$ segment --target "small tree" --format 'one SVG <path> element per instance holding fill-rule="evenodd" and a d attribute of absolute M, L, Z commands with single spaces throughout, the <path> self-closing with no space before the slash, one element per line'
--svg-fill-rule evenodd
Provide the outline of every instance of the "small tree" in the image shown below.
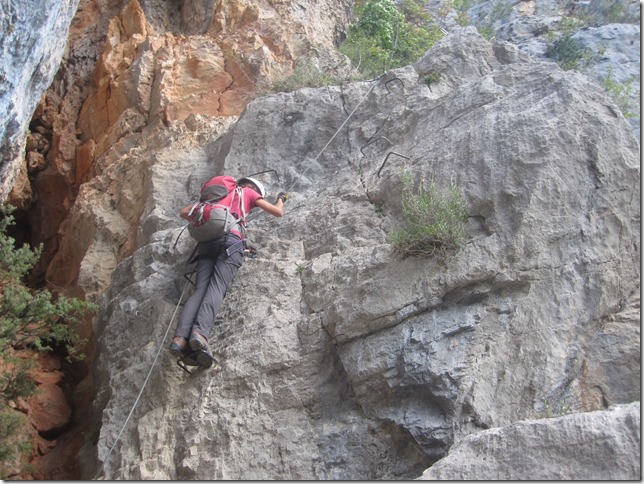
<path fill-rule="evenodd" d="M 410 64 L 414 62 L 442 37 L 441 29 L 431 22 L 430 16 L 423 11 L 422 4 L 417 0 L 404 0 L 396 3 L 392 0 L 365 0 L 356 4 L 356 21 L 350 26 L 348 38 L 340 49 L 365 76 L 374 77 L 389 69 Z"/>
<path fill-rule="evenodd" d="M 322 87 L 340 84 L 347 79 L 335 76 L 318 67 L 312 58 L 303 57 L 298 60 L 294 71 L 289 75 L 281 79 L 275 80 L 269 88 L 265 89 L 263 85 L 259 87 L 271 92 L 291 92 L 304 87 Z"/>
<path fill-rule="evenodd" d="M 552 58 L 565 70 L 578 69 L 587 62 L 590 55 L 589 50 L 583 47 L 578 40 L 571 35 L 567 34 L 555 41 L 547 50 L 547 55 Z"/>
<path fill-rule="evenodd" d="M 98 309 L 95 305 L 79 299 L 53 295 L 47 290 L 32 291 L 22 281 L 41 255 L 42 248 L 32 249 L 26 246 L 18 248 L 13 238 L 7 235 L 7 228 L 13 224 L 12 208 L 0 206 L 0 393 L 0 478 L 4 472 L 2 464 L 13 458 L 18 450 L 24 450 L 25 440 L 17 435 L 21 420 L 14 410 L 9 406 L 9 402 L 17 398 L 30 396 L 36 387 L 30 375 L 29 371 L 33 364 L 30 360 L 16 357 L 16 349 L 29 347 L 39 351 L 51 350 L 54 344 L 63 344 L 67 349 L 69 355 L 78 359 L 83 357 L 76 350 L 81 341 L 73 327 L 84 319 L 86 315 Z"/>
<path fill-rule="evenodd" d="M 455 251 L 464 245 L 466 238 L 465 226 L 467 219 L 467 213 L 465 203 L 458 189 L 454 183 L 448 191 L 439 191 L 432 180 L 427 189 L 421 184 L 415 192 L 412 174 L 404 172 L 401 180 L 403 185 L 402 196 L 403 219 L 401 227 L 397 229 L 391 234 L 390 239 L 395 251 L 405 256 L 423 257 Z"/>

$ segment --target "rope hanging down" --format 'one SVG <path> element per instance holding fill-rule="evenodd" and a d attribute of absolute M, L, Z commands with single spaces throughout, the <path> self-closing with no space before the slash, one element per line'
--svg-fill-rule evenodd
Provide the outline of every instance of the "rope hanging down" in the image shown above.
<path fill-rule="evenodd" d="M 122 427 L 102 463 L 97 473 L 94 478 L 96 481 L 103 471 L 105 464 L 113 451 L 129 421 L 139 401 L 148 382 L 163 347 L 163 345 L 168 335 L 173 323 L 186 290 L 190 281 L 189 277 L 185 284 L 169 324 L 162 339 L 149 371 L 147 375 L 136 399 Z"/>
<path fill-rule="evenodd" d="M 293 188 L 304 174 L 310 169 L 313 163 L 318 160 L 318 159 L 349 120 L 357 110 L 377 84 L 377 81 L 385 74 L 383 74 L 372 81 L 373 83 L 367 92 L 363 97 L 358 104 L 353 110 L 347 117 L 342 124 L 336 131 L 326 144 L 314 159 L 309 162 L 307 167 L 296 179 L 289 188 L 286 192 L 291 192 Z"/>

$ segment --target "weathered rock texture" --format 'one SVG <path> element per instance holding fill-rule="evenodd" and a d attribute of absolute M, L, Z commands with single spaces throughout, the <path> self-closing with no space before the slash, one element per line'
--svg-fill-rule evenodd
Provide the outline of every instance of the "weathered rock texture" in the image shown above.
<path fill-rule="evenodd" d="M 122 167 L 116 172 L 110 164 L 138 148 L 141 153 L 167 125 L 186 118 L 189 126 L 200 113 L 218 119 L 210 124 L 225 126 L 233 122 L 261 86 L 289 73 L 304 57 L 328 70 L 345 69 L 344 60 L 333 48 L 346 30 L 351 3 L 347 0 L 316 2 L 285 2 L 213 1 L 185 2 L 110 0 L 51 1 L 45 10 L 34 9 L 32 4 L 14 0 L 0 4 L 4 36 L 0 105 L 4 113 L 0 134 L 3 150 L 0 196 L 19 208 L 17 216 L 24 230 L 21 242 L 44 243 L 43 256 L 32 277 L 32 284 L 91 298 L 105 290 L 115 265 L 133 252 L 146 195 L 145 178 L 136 178 L 138 167 L 130 167 L 128 174 L 134 176 L 124 184 Z M 71 437 L 40 431 L 61 444 L 55 451 L 38 451 L 40 478 L 73 479 L 74 449 L 87 438 L 76 428 Z M 68 402 L 77 412 L 67 423 L 71 429 L 80 423 L 93 396 L 91 376 L 78 387 L 76 400 Z M 80 262 L 100 275 L 102 286 L 77 285 Z M 89 207 L 80 226 L 67 214 L 78 198 Z M 92 328 L 83 328 L 83 336 L 90 340 L 85 351 L 91 357 L 94 348 Z M 170 130 L 159 138 L 158 147 L 171 145 Z M 219 134 L 217 127 L 211 135 L 205 128 L 195 143 Z M 83 257 L 90 244 L 97 260 Z M 30 409 L 30 419 L 37 420 L 40 414 Z M 68 404 L 61 394 L 57 404 Z M 75 377 L 76 382 L 84 376 L 81 370 Z M 79 187 L 97 176 L 98 181 Z"/>
<path fill-rule="evenodd" d="M 610 82 L 617 83 L 612 91 L 621 101 L 622 107 L 627 113 L 636 138 L 640 138 L 640 2 L 633 0 L 614 1 L 610 0 L 590 0 L 581 2 L 574 0 L 525 0 L 518 2 L 511 0 L 492 0 L 473 3 L 464 15 L 469 21 L 497 39 L 510 42 L 518 46 L 520 50 L 538 59 L 548 59 L 556 40 L 569 34 L 580 50 L 573 54 L 571 50 L 566 51 L 569 57 L 578 57 L 579 69 L 601 85 L 610 86 Z M 460 28 L 453 15 L 447 18 L 451 29 Z"/>
<path fill-rule="evenodd" d="M 239 115 L 256 93 L 275 79 L 290 74 L 298 63 L 310 62 L 330 71 L 346 70 L 345 59 L 334 50 L 348 23 L 351 2 L 347 0 L 329 0 L 324 2 L 270 1 L 265 2 L 235 1 L 168 2 L 128 0 L 112 1 L 81 0 L 69 34 L 69 50 L 52 85 L 34 113 L 34 108 L 45 87 L 31 94 L 36 98 L 26 116 L 33 116 L 24 159 L 18 155 L 11 169 L 22 174 L 12 188 L 11 203 L 25 210 L 32 234 L 31 243 L 45 245 L 42 265 L 34 278 L 56 284 L 46 273 L 48 264 L 54 256 L 67 260 L 74 257 L 61 244 L 61 226 L 77 196 L 80 185 L 100 173 L 111 158 L 139 143 L 140 134 L 196 114 L 227 117 Z M 60 58 L 46 58 L 51 72 L 50 83 Z M 50 35 L 65 39 L 65 33 L 52 32 L 42 37 Z M 21 132 L 26 129 L 27 117 L 19 123 Z"/>
<path fill-rule="evenodd" d="M 80 0 L 73 0 L 62 2 L 52 2 L 47 9 L 34 8 L 33 3 L 27 0 L 13 0 L 0 4 L 0 22 L 2 34 L 0 38 L 0 50 L 2 54 L 2 61 L 0 65 L 0 115 L 5 121 L 0 124 L 0 202 L 6 201 L 23 163 L 27 126 L 43 93 L 50 85 L 61 61 L 67 40 L 67 32 Z"/>
<path fill-rule="evenodd" d="M 422 479 L 433 480 L 640 480 L 640 402 L 616 406 L 608 410 L 570 415 L 558 418 L 518 422 L 505 428 L 487 430 L 467 437 L 450 451 L 449 455 L 424 473 Z"/>
<path fill-rule="evenodd" d="M 81 0 L 70 30 L 69 53 L 33 116 L 20 182 L 13 183 L 12 202 L 28 211 L 35 242 L 46 242 L 41 278 L 73 294 L 101 300 L 105 309 L 86 332 L 91 356 L 97 334 L 95 370 L 76 388 L 74 432 L 61 437 L 59 446 L 41 439 L 43 478 L 66 478 L 80 444 L 83 478 L 100 474 L 111 479 L 367 479 L 416 477 L 447 453 L 452 444 L 491 427 L 506 427 L 537 416 L 598 410 L 640 398 L 639 287 L 639 146 L 618 108 L 587 77 L 530 59 L 508 44 L 489 44 L 469 28 L 445 40 L 414 66 L 399 70 L 376 82 L 282 94 L 251 101 L 257 85 L 287 73 L 305 53 L 318 52 L 315 61 L 330 69 L 339 65 L 330 48 L 342 36 L 350 1 L 186 2 Z M 291 191 L 287 216 L 279 221 L 258 213 L 251 226 L 251 243 L 259 248 L 259 259 L 247 261 L 228 296 L 211 339 L 221 367 L 187 377 L 165 353 L 193 244 L 181 230 L 176 210 L 194 198 L 201 183 L 215 173 L 246 174 L 275 168 L 281 180 L 265 175 L 271 198 L 282 188 Z M 451 258 L 403 259 L 393 254 L 387 236 L 400 219 L 400 176 L 404 165 L 414 176 L 447 187 L 454 180 L 467 202 L 469 243 Z M 39 420 L 41 428 L 58 429 L 68 413 L 62 404 L 59 412 Z M 5 133 L 24 132 L 29 116 L 15 117 L 9 109 Z M 357 112 L 323 150 L 351 111 Z M 39 82 L 25 107 L 40 97 Z"/>
<path fill-rule="evenodd" d="M 508 44 L 489 44 L 471 28 L 443 40 L 414 66 L 392 72 L 378 81 L 270 96 L 252 101 L 236 123 L 195 115 L 140 137 L 138 146 L 123 146 L 82 190 L 68 220 L 67 244 L 80 244 L 77 284 L 89 293 L 102 296 L 104 311 L 97 320 L 96 397 L 93 408 L 99 440 L 83 449 L 84 478 L 100 474 L 109 479 L 385 479 L 418 477 L 461 439 L 484 430 L 555 413 L 593 411 L 639 398 L 639 147 L 627 122 L 602 91 L 579 73 L 561 71 L 555 64 L 532 61 Z M 250 243 L 259 248 L 259 258 L 246 261 L 227 297 L 210 340 L 220 367 L 187 376 L 164 351 L 176 321 L 175 311 L 190 268 L 185 265 L 193 245 L 177 218 L 177 209 L 194 198 L 203 180 L 216 173 L 239 175 L 275 169 L 281 178 L 263 174 L 272 198 L 283 188 L 291 192 L 284 219 L 257 214 L 251 223 Z M 404 166 L 419 180 L 432 180 L 441 188 L 456 182 L 468 206 L 468 244 L 454 256 L 408 260 L 394 255 L 387 234 L 401 220 L 400 177 Z M 150 377 L 128 423 L 124 425 L 151 368 Z M 328 146 L 322 150 L 356 106 L 360 107 Z M 613 378 L 620 366 L 631 370 Z M 427 86 L 424 77 L 441 80 Z M 639 443 L 625 452 L 638 453 Z"/>

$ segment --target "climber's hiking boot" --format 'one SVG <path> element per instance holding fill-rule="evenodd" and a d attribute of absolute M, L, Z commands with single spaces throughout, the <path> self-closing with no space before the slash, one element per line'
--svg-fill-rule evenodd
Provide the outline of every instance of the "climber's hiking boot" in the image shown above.
<path fill-rule="evenodd" d="M 176 357 L 180 357 L 184 355 L 188 349 L 188 343 L 185 339 L 181 337 L 175 336 L 172 341 L 169 347 L 169 350 L 172 355 Z"/>
<path fill-rule="evenodd" d="M 168 349 L 172 355 L 178 358 L 177 363 L 183 370 L 190 374 L 192 373 L 187 367 L 198 367 L 207 368 L 211 367 L 213 362 L 215 361 L 209 348 L 206 339 L 194 333 L 191 339 L 195 339 L 195 342 L 190 342 L 181 337 L 174 337 Z M 193 347 L 202 348 L 205 343 L 205 349 L 193 349 Z"/>
<path fill-rule="evenodd" d="M 189 344 L 190 348 L 195 351 L 202 351 L 208 348 L 208 342 L 206 338 L 197 332 L 193 332 L 190 337 Z"/>
<path fill-rule="evenodd" d="M 205 369 L 210 368 L 215 360 L 214 359 L 210 349 L 208 348 L 205 350 L 197 352 L 194 356 L 197 362 L 201 367 Z"/>
<path fill-rule="evenodd" d="M 190 348 L 195 352 L 193 357 L 196 359 L 199 365 L 204 368 L 209 368 L 212 364 L 214 360 L 206 338 L 199 334 L 200 333 L 193 332 L 190 337 L 189 344 Z"/>
<path fill-rule="evenodd" d="M 197 367 L 202 366 L 198 362 L 195 357 L 197 352 L 192 352 L 188 351 L 190 352 L 182 354 L 177 361 L 178 366 L 188 373 L 188 374 L 192 374 L 188 367 Z"/>
<path fill-rule="evenodd" d="M 199 366 L 206 368 L 211 367 L 214 360 L 212 353 L 209 347 L 207 339 L 198 333 L 192 332 L 189 342 L 190 348 L 195 352 L 189 356 L 196 360 Z"/>

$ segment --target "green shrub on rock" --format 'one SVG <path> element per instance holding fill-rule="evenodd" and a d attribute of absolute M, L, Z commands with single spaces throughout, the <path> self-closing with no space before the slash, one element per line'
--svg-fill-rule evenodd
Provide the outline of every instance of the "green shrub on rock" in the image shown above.
<path fill-rule="evenodd" d="M 367 77 L 375 77 L 388 70 L 413 63 L 443 36 L 439 27 L 424 10 L 421 2 L 417 0 L 404 0 L 398 3 L 391 0 L 365 0 L 356 2 L 355 19 L 349 30 L 348 37 L 339 50 L 350 58 L 354 67 Z"/>
<path fill-rule="evenodd" d="M 442 191 L 438 189 L 433 181 L 425 188 L 421 183 L 418 189 L 414 191 L 414 184 L 411 174 L 404 172 L 402 178 L 402 200 L 403 216 L 402 225 L 391 233 L 390 239 L 395 251 L 403 256 L 424 257 L 451 252 L 456 250 L 463 246 L 466 240 L 466 234 L 465 225 L 468 217 L 464 200 L 457 186 L 453 183 L 449 189 Z"/>

